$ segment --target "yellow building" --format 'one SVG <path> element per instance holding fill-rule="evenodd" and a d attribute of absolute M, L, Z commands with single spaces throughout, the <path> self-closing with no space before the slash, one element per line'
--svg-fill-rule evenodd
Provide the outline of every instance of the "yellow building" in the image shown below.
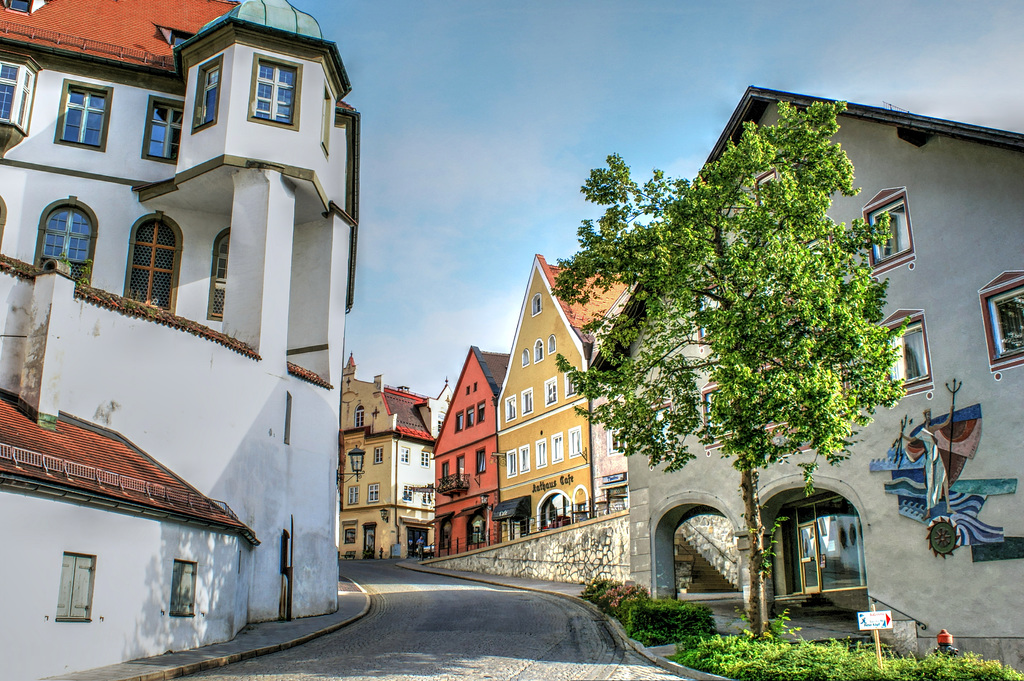
<path fill-rule="evenodd" d="M 418 546 L 433 546 L 434 498 L 432 488 L 434 480 L 433 444 L 451 397 L 451 391 L 447 384 L 436 399 L 413 393 L 403 386 L 395 388 L 384 385 L 380 374 L 372 382 L 357 380 L 355 363 L 351 357 L 343 373 L 341 448 L 341 505 L 339 521 L 339 555 L 343 558 L 407 557 L 415 554 Z M 355 448 L 364 451 L 362 473 L 357 476 L 347 455 Z"/>
<path fill-rule="evenodd" d="M 537 255 L 534 260 L 499 401 L 500 426 L 498 436 L 501 466 L 499 473 L 500 500 L 492 518 L 502 524 L 503 538 L 513 538 L 529 532 L 560 526 L 592 511 L 593 487 L 591 460 L 592 440 L 605 437 L 605 433 L 575 412 L 576 407 L 588 407 L 586 399 L 578 395 L 565 375 L 557 369 L 556 358 L 560 353 L 576 368 L 587 369 L 593 349 L 593 337 L 580 329 L 592 319 L 603 316 L 624 290 L 621 286 L 596 295 L 586 306 L 564 304 L 553 296 L 552 288 L 559 269 L 548 265 L 543 256 Z"/>

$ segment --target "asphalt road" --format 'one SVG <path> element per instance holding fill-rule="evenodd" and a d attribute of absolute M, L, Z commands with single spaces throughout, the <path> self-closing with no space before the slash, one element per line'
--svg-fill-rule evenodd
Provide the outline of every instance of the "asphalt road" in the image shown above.
<path fill-rule="evenodd" d="M 344 575 L 363 586 L 371 596 L 371 609 L 364 618 L 336 632 L 289 650 L 188 677 L 229 681 L 326 681 L 332 679 L 518 679 L 672 679 L 677 678 L 618 646 L 603 621 L 565 598 L 482 584 L 397 568 L 392 561 L 354 561 L 343 564 Z"/>

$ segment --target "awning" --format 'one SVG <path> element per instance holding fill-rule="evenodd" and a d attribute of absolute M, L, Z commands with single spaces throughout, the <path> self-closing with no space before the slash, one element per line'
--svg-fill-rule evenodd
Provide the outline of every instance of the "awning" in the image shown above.
<path fill-rule="evenodd" d="M 456 514 L 457 517 L 472 515 L 486 508 L 487 504 L 478 504 L 464 509 Z"/>
<path fill-rule="evenodd" d="M 455 514 L 452 512 L 441 514 L 442 515 L 435 516 L 434 521 L 435 524 L 443 522 L 451 517 Z"/>
<path fill-rule="evenodd" d="M 530 495 L 517 498 L 497 503 L 492 516 L 493 520 L 504 520 L 514 518 L 530 518 Z"/>

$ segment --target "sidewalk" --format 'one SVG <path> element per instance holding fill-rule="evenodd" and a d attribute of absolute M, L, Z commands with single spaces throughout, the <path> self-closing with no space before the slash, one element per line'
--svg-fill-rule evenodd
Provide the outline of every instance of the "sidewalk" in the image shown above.
<path fill-rule="evenodd" d="M 297 619 L 290 622 L 279 621 L 260 623 L 247 626 L 232 640 L 191 650 L 166 654 L 48 678 L 55 681 L 163 681 L 243 660 L 284 650 L 333 632 L 365 615 L 370 605 L 370 599 L 357 585 L 347 580 L 341 580 L 338 591 L 338 610 L 333 614 Z"/>

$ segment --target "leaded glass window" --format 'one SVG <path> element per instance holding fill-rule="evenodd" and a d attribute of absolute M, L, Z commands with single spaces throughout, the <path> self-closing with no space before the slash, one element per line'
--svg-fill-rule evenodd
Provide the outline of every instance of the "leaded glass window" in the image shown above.
<path fill-rule="evenodd" d="M 137 227 L 132 247 L 132 256 L 128 297 L 165 309 L 170 309 L 177 265 L 178 249 L 177 237 L 174 230 L 168 225 L 159 220 L 150 220 Z"/>

